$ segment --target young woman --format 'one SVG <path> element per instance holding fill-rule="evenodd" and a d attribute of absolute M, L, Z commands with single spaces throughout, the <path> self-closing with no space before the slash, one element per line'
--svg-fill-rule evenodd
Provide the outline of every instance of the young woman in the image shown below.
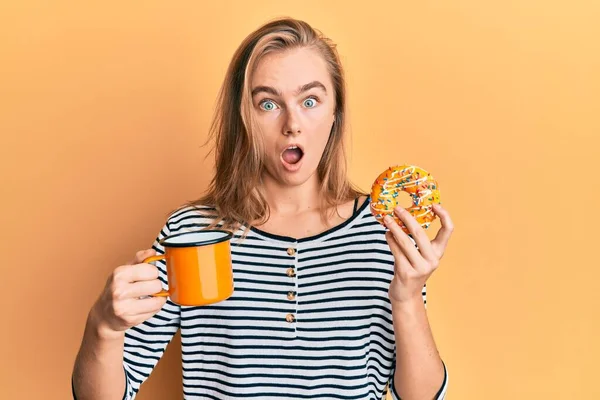
<path fill-rule="evenodd" d="M 184 398 L 189 399 L 382 399 L 389 385 L 394 399 L 444 399 L 448 381 L 445 366 L 439 356 L 429 326 L 424 302 L 426 280 L 438 265 L 453 229 L 449 214 L 439 206 L 434 209 L 443 226 L 432 242 L 411 215 L 399 209 L 397 214 L 411 230 L 411 239 L 393 220 L 384 227 L 371 216 L 368 196 L 348 183 L 344 150 L 345 94 L 343 73 L 335 46 L 305 22 L 283 18 L 266 24 L 247 37 L 235 53 L 223 84 L 212 130 L 215 140 L 216 172 L 206 196 L 171 213 L 150 250 L 140 251 L 131 263 L 116 268 L 90 312 L 73 375 L 73 392 L 78 399 L 133 399 L 177 330 L 181 328 Z M 164 263 L 142 264 L 145 257 L 164 252 L 159 240 L 171 234 L 217 226 L 235 233 L 231 243 L 235 290 L 227 301 L 200 307 L 184 307 L 151 295 L 167 285 Z"/>

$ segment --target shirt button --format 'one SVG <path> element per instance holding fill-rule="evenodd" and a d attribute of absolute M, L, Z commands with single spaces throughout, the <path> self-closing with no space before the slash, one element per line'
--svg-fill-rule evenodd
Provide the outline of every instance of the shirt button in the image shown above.
<path fill-rule="evenodd" d="M 295 320 L 295 316 L 292 314 L 288 314 L 286 317 L 286 321 L 289 323 L 293 323 Z"/>
<path fill-rule="evenodd" d="M 292 268 L 288 268 L 286 272 L 287 276 L 291 277 L 295 276 L 295 270 Z"/>
<path fill-rule="evenodd" d="M 287 254 L 291 256 L 295 255 L 296 254 L 296 250 L 293 248 L 288 248 L 287 250 Z"/>
<path fill-rule="evenodd" d="M 295 300 L 296 295 L 294 291 L 289 291 L 291 292 L 288 292 L 287 296 L 288 300 Z"/>

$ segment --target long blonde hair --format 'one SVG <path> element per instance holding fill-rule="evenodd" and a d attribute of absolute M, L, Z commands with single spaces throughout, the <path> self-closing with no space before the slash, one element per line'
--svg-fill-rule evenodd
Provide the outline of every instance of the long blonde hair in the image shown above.
<path fill-rule="evenodd" d="M 317 168 L 321 205 L 321 216 L 325 224 L 328 219 L 328 211 L 337 213 L 337 206 L 364 194 L 349 181 L 347 175 L 347 162 L 344 144 L 346 108 L 345 81 L 341 64 L 335 45 L 321 33 L 303 21 L 290 18 L 284 18 L 269 22 L 246 37 L 234 54 L 229 66 L 217 100 L 217 105 L 210 131 L 209 140 L 214 140 L 215 164 L 215 173 L 206 192 L 203 196 L 184 205 L 196 207 L 202 213 L 201 206 L 215 209 L 217 217 L 208 229 L 220 224 L 221 228 L 234 232 L 242 226 L 246 227 L 245 236 L 251 226 L 264 224 L 268 219 L 270 211 L 259 181 L 264 168 L 261 142 L 257 136 L 257 129 L 253 119 L 250 79 L 261 58 L 270 53 L 305 47 L 315 49 L 325 60 L 331 77 L 335 94 L 335 118 L 327 145 Z M 210 215 L 214 217 L 215 211 L 210 211 Z"/>

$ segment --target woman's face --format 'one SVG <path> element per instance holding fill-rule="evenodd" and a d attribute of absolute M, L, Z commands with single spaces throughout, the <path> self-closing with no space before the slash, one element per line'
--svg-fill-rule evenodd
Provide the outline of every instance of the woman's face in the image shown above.
<path fill-rule="evenodd" d="M 253 111 L 261 132 L 265 152 L 264 159 L 266 169 L 264 179 L 272 178 L 280 184 L 295 186 L 302 184 L 314 175 L 328 140 L 334 119 L 335 105 L 335 96 L 326 64 L 317 51 L 309 48 L 302 48 L 275 53 L 271 53 L 261 59 L 251 79 Z"/>

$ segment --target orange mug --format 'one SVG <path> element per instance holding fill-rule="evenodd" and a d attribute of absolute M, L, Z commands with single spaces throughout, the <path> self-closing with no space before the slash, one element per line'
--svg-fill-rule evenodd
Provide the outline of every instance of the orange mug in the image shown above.
<path fill-rule="evenodd" d="M 165 260 L 169 290 L 164 290 L 152 296 L 169 297 L 175 303 L 186 306 L 197 306 L 215 303 L 229 298 L 232 294 L 234 289 L 230 245 L 231 233 L 223 230 L 213 229 L 175 234 L 165 237 L 159 243 L 165 248 L 165 254 L 146 258 L 143 262 L 147 263 L 163 259 Z"/>

